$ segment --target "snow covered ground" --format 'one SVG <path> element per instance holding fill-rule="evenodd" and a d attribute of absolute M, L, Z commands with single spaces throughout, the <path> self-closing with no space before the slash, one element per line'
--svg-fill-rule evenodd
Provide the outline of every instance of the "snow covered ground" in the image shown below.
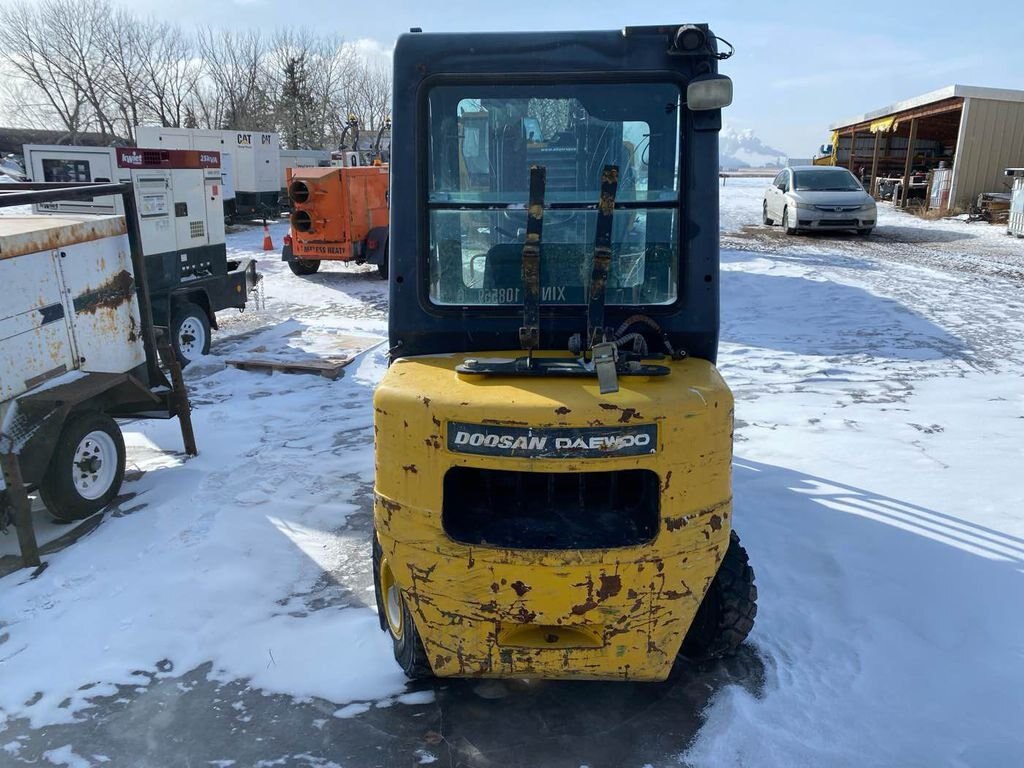
<path fill-rule="evenodd" d="M 116 506 L 90 535 L 54 556 L 38 579 L 19 572 L 0 579 L 0 765 L 331 765 L 604 766 L 1001 766 L 1018 764 L 1024 751 L 1024 615 L 1020 612 L 1024 555 L 1024 294 L 1024 241 L 1008 239 L 999 228 L 953 221 L 923 222 L 883 205 L 874 236 L 788 237 L 759 225 L 763 179 L 729 179 L 722 189 L 723 321 L 720 367 L 736 393 L 735 523 L 757 572 L 761 606 L 749 649 L 738 660 L 708 668 L 685 668 L 664 685 L 453 681 L 406 687 L 373 611 L 368 545 L 372 475 L 371 392 L 385 365 L 383 345 L 363 352 L 339 380 L 236 371 L 223 360 L 245 354 L 292 356 L 340 354 L 358 337 L 386 336 L 387 292 L 371 268 L 333 266 L 311 278 L 296 278 L 271 254 L 259 264 L 265 276 L 265 308 L 225 316 L 210 355 L 187 370 L 201 455 L 185 461 L 174 422 L 125 425 L 133 474 Z M 247 228 L 228 237 L 232 250 L 260 257 L 261 231 Z"/>

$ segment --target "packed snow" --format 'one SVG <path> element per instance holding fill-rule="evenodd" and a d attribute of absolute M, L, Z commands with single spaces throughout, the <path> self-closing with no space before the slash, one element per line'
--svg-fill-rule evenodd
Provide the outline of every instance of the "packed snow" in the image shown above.
<path fill-rule="evenodd" d="M 1024 615 L 1020 610 L 1024 545 L 1024 485 L 1019 478 L 1024 436 L 1024 241 L 1007 238 L 1000 228 L 954 220 L 923 221 L 882 204 L 876 234 L 792 237 L 759 224 L 763 179 L 728 179 L 721 190 L 723 253 L 720 368 L 736 394 L 735 523 L 758 577 L 759 610 L 749 649 L 764 675 L 717 685 L 708 705 L 697 704 L 695 734 L 648 725 L 624 712 L 614 726 L 636 758 L 619 766 L 1008 766 L 1024 755 Z M 200 456 L 186 460 L 174 421 L 124 424 L 132 473 L 118 502 L 91 534 L 53 556 L 37 579 L 22 571 L 0 579 L 0 761 L 16 765 L 39 757 L 56 765 L 101 765 L 112 752 L 78 745 L 61 724 L 99 722 L 116 701 L 142 700 L 160 685 L 176 683 L 184 696 L 208 678 L 228 692 L 239 685 L 316 704 L 312 730 L 352 727 L 388 715 L 387 729 L 342 730 L 383 744 L 416 733 L 401 763 L 519 764 L 528 744 L 548 745 L 550 760 L 532 764 L 611 765 L 590 738 L 572 737 L 545 720 L 528 735 L 508 733 L 509 753 L 492 763 L 486 750 L 420 726 L 420 716 L 460 690 L 474 701 L 453 708 L 466 720 L 536 694 L 533 686 L 407 688 L 374 612 L 367 537 L 373 470 L 371 394 L 386 364 L 386 289 L 371 268 L 332 266 L 312 278 L 296 278 L 271 254 L 260 252 L 261 230 L 245 229 L 228 236 L 232 253 L 260 258 L 266 306 L 223 318 L 210 355 L 187 369 Z M 299 357 L 342 355 L 354 345 L 362 350 L 341 379 L 237 371 L 224 360 L 247 354 Z M 336 739 L 290 753 L 281 765 L 360 765 L 352 746 Z M 583 708 L 616 697 L 673 702 L 663 687 L 629 688 L 587 687 Z M 274 729 L 238 698 L 231 716 L 261 735 Z M 204 759 L 229 765 L 240 756 L 222 751 Z M 277 244 L 285 229 L 271 226 Z"/>

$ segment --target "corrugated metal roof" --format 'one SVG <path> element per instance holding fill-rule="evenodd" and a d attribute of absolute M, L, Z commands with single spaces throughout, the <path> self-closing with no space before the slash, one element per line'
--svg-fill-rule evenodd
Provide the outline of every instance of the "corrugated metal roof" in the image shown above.
<path fill-rule="evenodd" d="M 829 129 L 834 131 L 849 126 L 889 116 L 901 112 L 956 97 L 985 99 L 997 101 L 1024 102 L 1024 90 L 1002 89 L 954 84 L 925 94 L 892 104 L 849 119 L 833 123 Z"/>

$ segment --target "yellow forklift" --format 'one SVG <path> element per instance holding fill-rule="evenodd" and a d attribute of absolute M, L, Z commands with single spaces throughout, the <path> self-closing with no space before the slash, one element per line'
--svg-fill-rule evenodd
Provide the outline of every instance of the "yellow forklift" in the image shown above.
<path fill-rule="evenodd" d="M 732 395 L 715 367 L 719 326 L 718 138 L 722 108 L 732 101 L 732 81 L 717 73 L 721 41 L 702 23 L 589 32 L 402 35 L 394 53 L 389 332 L 392 362 L 375 395 L 376 472 L 372 562 L 381 627 L 392 638 L 396 659 L 410 678 L 432 676 L 664 680 L 679 655 L 700 660 L 734 652 L 752 629 L 757 604 L 753 573 L 731 524 Z"/>

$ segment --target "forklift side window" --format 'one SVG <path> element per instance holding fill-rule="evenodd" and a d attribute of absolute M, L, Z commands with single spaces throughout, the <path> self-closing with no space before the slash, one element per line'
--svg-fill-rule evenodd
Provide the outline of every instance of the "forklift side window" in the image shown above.
<path fill-rule="evenodd" d="M 526 209 L 530 166 L 546 167 L 545 209 L 541 256 L 541 304 L 581 305 L 587 302 L 602 169 L 606 164 L 619 166 L 617 206 L 613 219 L 613 253 L 605 303 L 623 305 L 670 304 L 677 297 L 681 120 L 681 93 L 677 85 L 664 83 L 588 84 L 548 85 L 455 85 L 433 87 L 428 97 L 428 200 L 430 236 L 430 297 L 439 305 L 514 305 L 522 303 L 521 259 L 526 227 Z"/>

